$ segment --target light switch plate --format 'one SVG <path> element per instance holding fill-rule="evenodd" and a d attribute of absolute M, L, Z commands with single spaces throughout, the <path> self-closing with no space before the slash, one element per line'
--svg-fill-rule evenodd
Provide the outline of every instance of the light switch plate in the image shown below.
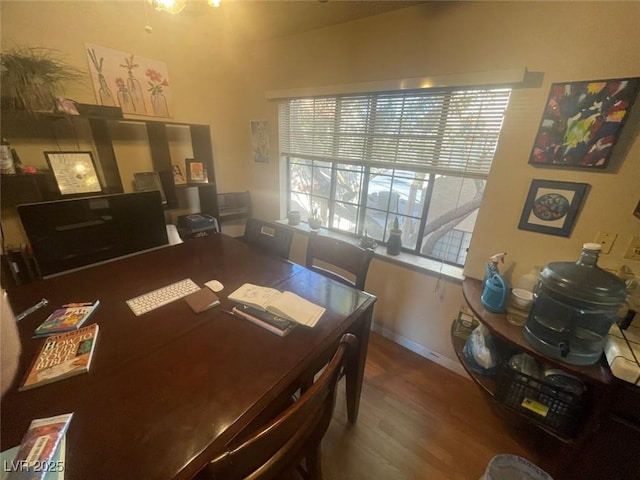
<path fill-rule="evenodd" d="M 624 258 L 634 260 L 640 261 L 640 236 L 633 236 Z"/>
<path fill-rule="evenodd" d="M 610 253 L 612 245 L 617 237 L 617 233 L 605 232 L 598 232 L 598 234 L 595 241 L 601 245 L 601 253 L 606 254 Z"/>

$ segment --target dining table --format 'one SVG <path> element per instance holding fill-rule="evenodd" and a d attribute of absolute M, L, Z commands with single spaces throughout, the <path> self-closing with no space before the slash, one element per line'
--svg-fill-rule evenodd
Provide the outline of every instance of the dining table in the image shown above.
<path fill-rule="evenodd" d="M 32 312 L 17 322 L 22 348 L 17 378 L 0 403 L 0 444 L 3 451 L 19 445 L 32 420 L 73 412 L 66 436 L 64 475 L 65 480 L 190 479 L 217 455 L 277 413 L 278 406 L 330 359 L 344 333 L 352 333 L 359 339 L 344 369 L 348 420 L 357 420 L 375 296 L 335 281 L 292 262 L 260 251 L 231 236 L 216 233 L 65 273 L 9 289 L 7 296 L 16 315 L 46 298 L 47 305 Z M 24 391 L 18 389 L 44 339 L 33 337 L 35 328 L 57 308 L 67 303 L 99 300 L 101 304 L 85 324 L 98 323 L 99 332 L 89 372 Z M 228 314 L 235 304 L 227 296 L 246 283 L 292 292 L 326 309 L 314 328 L 298 325 L 283 338 L 247 320 Z M 182 298 L 136 317 L 125 301 L 186 278 L 205 288 L 205 282 L 216 280 L 221 283 L 220 305 L 196 314 Z"/>

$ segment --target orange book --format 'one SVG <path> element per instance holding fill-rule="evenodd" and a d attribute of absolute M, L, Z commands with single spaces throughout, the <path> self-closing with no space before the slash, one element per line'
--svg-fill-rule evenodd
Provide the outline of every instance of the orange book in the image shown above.
<path fill-rule="evenodd" d="M 88 371 L 92 359 L 98 333 L 98 324 L 94 324 L 72 331 L 47 337 L 36 356 L 24 380 L 19 389 L 21 391 L 33 388 L 86 372 Z"/>

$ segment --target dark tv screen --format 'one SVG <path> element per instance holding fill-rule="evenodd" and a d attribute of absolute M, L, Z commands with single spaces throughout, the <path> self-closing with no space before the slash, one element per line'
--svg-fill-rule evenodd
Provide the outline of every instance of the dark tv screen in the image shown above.
<path fill-rule="evenodd" d="M 62 272 L 146 250 L 166 245 L 168 241 L 160 191 L 147 191 L 133 193 L 108 195 L 20 205 L 17 209 L 23 226 L 42 276 L 46 277 Z"/>

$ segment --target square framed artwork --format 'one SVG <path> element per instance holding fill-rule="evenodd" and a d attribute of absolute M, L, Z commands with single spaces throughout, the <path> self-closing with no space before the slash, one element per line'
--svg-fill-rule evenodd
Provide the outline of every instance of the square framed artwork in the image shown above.
<path fill-rule="evenodd" d="M 573 229 L 578 213 L 589 188 L 589 184 L 534 179 L 531 184 L 523 210 L 518 228 L 522 230 L 526 230 L 553 235 L 568 237 Z"/>
<path fill-rule="evenodd" d="M 81 195 L 95 193 L 102 193 L 102 187 L 97 174 L 96 167 L 91 151 L 45 151 L 44 153 L 47 163 L 55 178 L 60 195 L 64 196 L 73 195 Z"/>
<path fill-rule="evenodd" d="M 208 177 L 206 169 L 204 162 L 193 159 L 187 159 L 185 160 L 187 175 L 187 183 L 207 183 Z"/>
<path fill-rule="evenodd" d="M 625 78 L 619 79 L 557 83 L 552 84 L 529 160 L 530 165 L 539 166 L 602 169 L 606 168 L 613 149 L 619 137 L 640 88 L 640 78 Z"/>

